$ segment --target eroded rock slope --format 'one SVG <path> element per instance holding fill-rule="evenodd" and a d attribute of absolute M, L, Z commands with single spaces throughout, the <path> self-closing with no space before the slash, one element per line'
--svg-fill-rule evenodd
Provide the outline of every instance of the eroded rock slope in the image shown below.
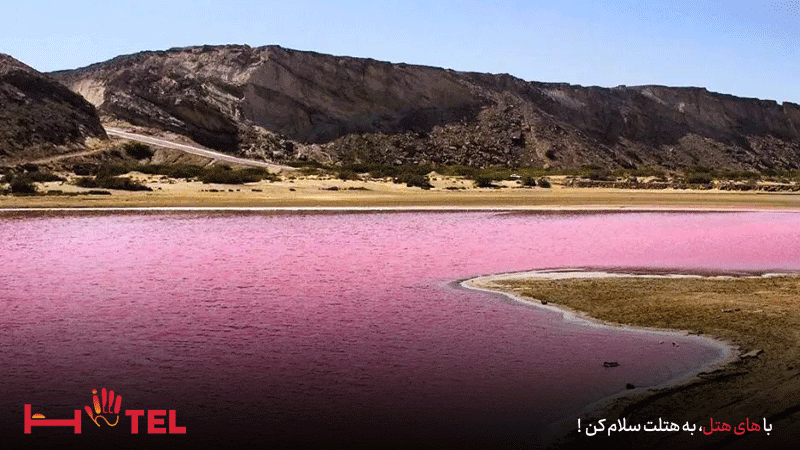
<path fill-rule="evenodd" d="M 31 158 L 44 157 L 67 152 L 83 146 L 88 138 L 106 139 L 106 135 L 93 105 L 48 75 L 42 74 L 9 56 L 0 53 L 0 161 L 13 162 Z"/>
<path fill-rule="evenodd" d="M 697 88 L 650 86 L 603 88 L 526 81 L 507 75 L 481 74 L 284 49 L 280 47 L 203 46 L 127 55 L 84 68 L 54 74 L 57 78 L 88 99 L 108 118 L 181 133 L 215 149 L 277 161 L 310 158 L 332 162 L 431 163 L 450 164 L 572 167 L 593 164 L 614 168 L 652 166 L 675 168 L 701 166 L 737 169 L 792 169 L 800 167 L 800 105 L 734 97 Z"/>

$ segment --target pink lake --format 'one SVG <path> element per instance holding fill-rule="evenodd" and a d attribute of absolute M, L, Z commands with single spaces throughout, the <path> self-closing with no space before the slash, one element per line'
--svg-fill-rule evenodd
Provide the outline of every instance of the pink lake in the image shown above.
<path fill-rule="evenodd" d="M 0 212 L 2 269 L 0 275 L 0 384 L 3 388 L 1 439 L 21 445 L 60 442 L 85 448 L 92 439 L 106 439 L 87 418 L 81 442 L 67 430 L 37 430 L 30 436 L 22 435 L 22 407 L 27 403 L 60 419 L 90 403 L 92 389 L 106 387 L 123 395 L 123 409 L 175 409 L 192 442 L 230 447 L 269 443 L 282 446 L 346 444 L 385 447 L 422 443 L 433 446 L 452 444 L 536 444 L 548 424 L 577 413 L 588 404 L 626 390 L 627 382 L 641 388 L 666 382 L 720 356 L 720 349 L 692 337 L 670 338 L 680 345 L 662 346 L 663 336 L 579 326 L 562 321 L 560 314 L 517 304 L 499 296 L 456 288 L 454 281 L 486 274 L 547 268 L 589 267 L 729 271 L 800 271 L 800 215 L 792 213 L 531 213 L 463 212 L 319 213 L 183 211 L 119 213 L 38 213 Z M 133 437 L 115 428 L 117 444 L 158 446 L 149 436 Z M 603 361 L 618 361 L 620 367 L 604 369 Z M 170 445 L 181 444 L 177 436 L 167 436 Z"/>

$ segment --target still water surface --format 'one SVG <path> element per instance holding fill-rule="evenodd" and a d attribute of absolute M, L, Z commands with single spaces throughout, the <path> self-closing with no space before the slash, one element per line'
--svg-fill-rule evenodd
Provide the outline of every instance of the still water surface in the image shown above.
<path fill-rule="evenodd" d="M 628 382 L 640 387 L 662 383 L 720 355 L 718 349 L 688 338 L 670 338 L 680 345 L 660 345 L 663 336 L 582 327 L 562 321 L 559 314 L 517 304 L 497 296 L 454 288 L 452 281 L 490 273 L 564 267 L 634 267 L 726 270 L 800 270 L 800 215 L 787 213 L 725 213 L 509 214 L 492 212 L 303 214 L 299 213 L 166 212 L 115 214 L 38 214 L 0 213 L 0 256 L 0 383 L 3 387 L 2 409 L 13 412 L 0 431 L 19 435 L 24 402 L 58 417 L 89 404 L 91 388 L 109 387 L 123 396 L 122 409 L 176 409 L 189 433 L 209 439 L 238 439 L 242 442 L 400 442 L 411 435 L 448 443 L 464 437 L 491 442 L 498 437 L 535 442 L 546 424 L 582 410 L 585 405 L 624 390 Z M 603 361 L 618 361 L 618 368 L 604 369 Z"/>

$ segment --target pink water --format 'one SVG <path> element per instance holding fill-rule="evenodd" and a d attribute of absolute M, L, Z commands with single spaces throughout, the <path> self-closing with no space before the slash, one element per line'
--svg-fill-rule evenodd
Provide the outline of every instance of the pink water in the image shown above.
<path fill-rule="evenodd" d="M 501 436 L 535 443 L 546 424 L 581 410 L 585 405 L 624 390 L 627 383 L 644 386 L 662 383 L 719 356 L 719 349 L 689 338 L 669 338 L 680 345 L 661 345 L 664 336 L 581 327 L 563 322 L 558 314 L 516 304 L 501 297 L 453 288 L 452 281 L 490 273 L 561 267 L 633 267 L 725 270 L 800 270 L 800 215 L 788 213 L 629 213 L 618 214 L 388 213 L 306 214 L 294 213 L 209 213 L 44 214 L 0 212 L 2 269 L 0 275 L 0 381 L 3 411 L 12 412 L 0 432 L 20 436 L 24 402 L 59 416 L 89 404 L 92 388 L 109 387 L 124 397 L 122 409 L 176 409 L 190 434 L 223 441 L 234 437 L 244 443 L 282 442 L 286 444 L 347 441 L 390 444 L 412 435 L 447 444 L 462 436 L 490 442 Z M 604 369 L 603 361 L 618 361 L 618 368 Z"/>

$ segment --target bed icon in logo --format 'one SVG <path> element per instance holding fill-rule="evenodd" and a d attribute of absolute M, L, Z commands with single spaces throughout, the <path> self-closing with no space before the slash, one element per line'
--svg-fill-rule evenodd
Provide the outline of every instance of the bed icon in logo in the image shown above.
<path fill-rule="evenodd" d="M 92 390 L 93 398 L 93 409 L 89 406 L 85 406 L 85 411 L 93 422 L 99 427 L 101 426 L 99 419 L 106 423 L 106 425 L 113 427 L 119 423 L 119 414 L 121 406 L 121 396 L 115 394 L 113 390 L 107 391 L 106 388 L 102 388 L 99 399 L 98 396 L 98 391 L 95 389 Z M 113 425 L 105 415 L 116 415 Z"/>
<path fill-rule="evenodd" d="M 32 428 L 35 427 L 73 427 L 75 434 L 81 434 L 81 414 L 80 410 L 74 410 L 74 419 L 47 419 L 42 413 L 31 414 L 31 404 L 24 404 L 24 434 L 31 434 Z"/>

